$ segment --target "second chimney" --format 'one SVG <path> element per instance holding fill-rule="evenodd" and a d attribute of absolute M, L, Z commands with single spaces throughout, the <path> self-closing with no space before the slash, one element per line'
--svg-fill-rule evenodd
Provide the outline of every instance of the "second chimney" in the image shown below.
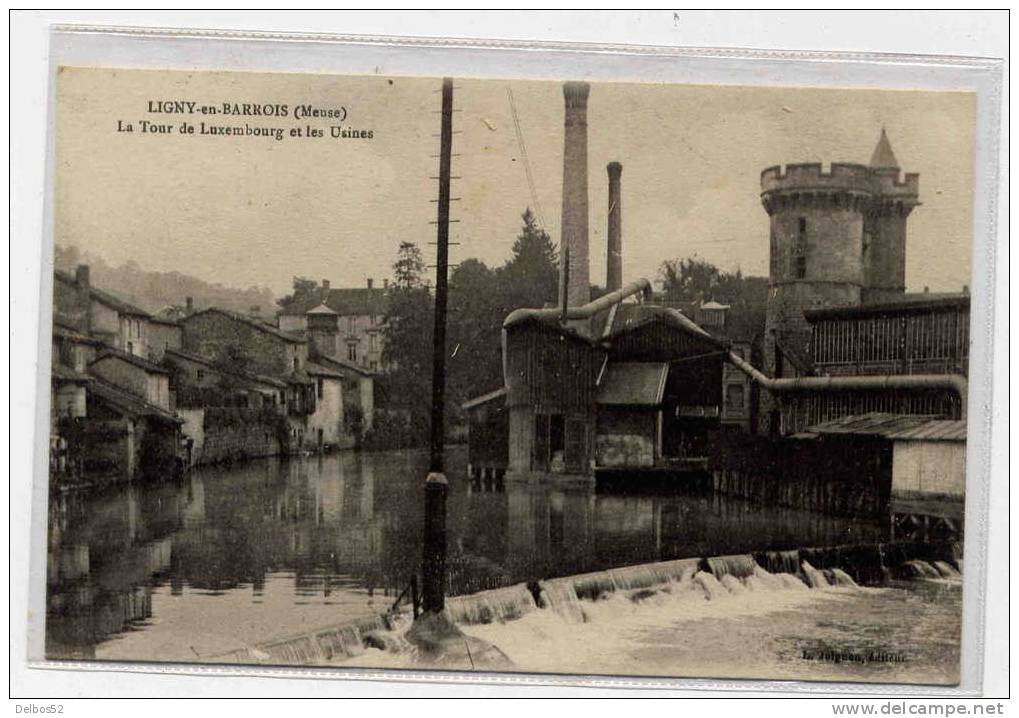
<path fill-rule="evenodd" d="M 612 162 L 607 165 L 608 179 L 608 216 L 606 289 L 611 292 L 620 289 L 622 285 L 621 215 L 621 177 L 622 165 L 617 162 Z"/>
<path fill-rule="evenodd" d="M 373 278 L 367 278 L 367 288 L 372 290 L 373 286 Z"/>
<path fill-rule="evenodd" d="M 581 306 L 590 302 L 588 214 L 587 121 L 587 104 L 590 88 L 587 82 L 568 82 L 562 85 L 565 103 L 564 130 L 563 180 L 560 247 L 570 251 L 561 253 L 561 274 L 569 278 L 565 296 L 560 296 L 560 306 L 575 307 Z M 568 267 L 562 266 L 565 261 L 570 262 Z"/>
<path fill-rule="evenodd" d="M 322 289 L 326 291 L 330 291 L 330 280 L 326 279 L 323 279 L 321 283 Z"/>

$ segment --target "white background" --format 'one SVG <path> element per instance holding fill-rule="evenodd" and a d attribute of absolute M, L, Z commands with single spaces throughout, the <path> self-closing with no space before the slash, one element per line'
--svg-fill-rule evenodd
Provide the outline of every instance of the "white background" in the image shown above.
<path fill-rule="evenodd" d="M 42 696 L 320 696 L 384 695 L 389 696 L 601 696 L 616 693 L 609 689 L 354 682 L 216 676 L 208 673 L 183 677 L 137 672 L 50 671 L 25 668 L 30 480 L 36 460 L 33 456 L 36 389 L 29 377 L 35 377 L 39 327 L 48 72 L 47 37 L 49 23 L 81 23 L 107 25 L 478 38 L 643 45 L 901 53 L 1008 57 L 1008 16 L 998 12 L 696 12 L 663 10 L 635 13 L 518 12 L 480 13 L 397 12 L 388 13 L 135 11 L 18 13 L 11 18 L 11 92 L 10 381 L 11 568 L 10 695 L 39 697 L 17 705 L 56 703 Z M 1007 73 L 1002 128 L 997 257 L 995 371 L 992 442 L 994 466 L 990 500 L 991 539 L 986 599 L 988 626 L 984 656 L 985 696 L 1008 695 L 1008 593 L 1011 576 L 1008 537 L 1007 441 L 1008 437 L 1008 196 Z M 832 714 L 827 700 L 790 704 L 732 705 L 767 714 Z M 109 712 L 137 715 L 139 707 L 123 702 L 105 705 L 65 702 L 65 714 Z M 202 706 L 216 712 L 241 709 L 225 702 Z M 283 704 L 255 704 L 244 709 L 289 710 Z M 324 708 L 301 703 L 291 710 L 305 712 Z M 176 710 L 167 705 L 144 707 L 145 712 Z M 428 707 L 406 704 L 414 711 Z"/>

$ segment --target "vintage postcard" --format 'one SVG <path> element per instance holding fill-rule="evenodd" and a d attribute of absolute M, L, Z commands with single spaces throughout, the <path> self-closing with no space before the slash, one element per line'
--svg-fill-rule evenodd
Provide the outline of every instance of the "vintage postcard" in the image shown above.
<path fill-rule="evenodd" d="M 56 660 L 258 665 L 958 685 L 960 661 L 976 105 L 974 93 L 700 85 L 150 70 L 63 66 L 56 71 L 53 306 L 45 657 Z"/>

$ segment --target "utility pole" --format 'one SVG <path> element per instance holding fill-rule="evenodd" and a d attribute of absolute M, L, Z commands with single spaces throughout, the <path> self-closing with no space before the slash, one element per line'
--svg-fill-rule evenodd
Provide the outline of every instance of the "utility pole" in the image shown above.
<path fill-rule="evenodd" d="M 453 84 L 451 78 L 444 78 L 442 84 L 439 185 L 437 227 L 437 250 L 433 350 L 431 440 L 429 472 L 425 482 L 425 498 L 422 575 L 423 579 L 422 609 L 426 613 L 441 613 L 444 609 L 447 540 L 446 529 L 446 502 L 448 491 L 448 482 L 444 473 L 444 438 L 446 325 L 451 165 Z"/>

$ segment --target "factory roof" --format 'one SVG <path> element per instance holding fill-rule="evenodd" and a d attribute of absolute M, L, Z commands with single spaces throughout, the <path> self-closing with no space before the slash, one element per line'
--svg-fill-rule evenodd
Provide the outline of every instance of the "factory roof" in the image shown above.
<path fill-rule="evenodd" d="M 923 440 L 928 441 L 966 441 L 966 420 L 946 420 L 935 416 L 925 415 L 894 414 L 878 412 L 872 412 L 861 415 L 852 415 L 809 427 L 797 436 L 806 437 L 833 435 L 848 435 L 877 437 L 895 441 Z"/>
<path fill-rule="evenodd" d="M 607 338 L 629 331 L 650 322 L 658 320 L 663 321 L 675 327 L 712 339 L 718 340 L 679 310 L 654 304 L 618 304 L 615 313 L 612 317 L 612 325 Z"/>
<path fill-rule="evenodd" d="M 598 386 L 596 403 L 600 405 L 639 406 L 656 406 L 662 403 L 669 365 L 664 362 L 616 362 L 607 364 L 605 373 Z"/>
<path fill-rule="evenodd" d="M 891 314 L 907 314 L 924 313 L 937 310 L 964 309 L 968 310 L 970 305 L 970 295 L 966 293 L 904 293 L 894 300 L 855 305 L 804 310 L 804 317 L 809 321 L 858 318 Z"/>

